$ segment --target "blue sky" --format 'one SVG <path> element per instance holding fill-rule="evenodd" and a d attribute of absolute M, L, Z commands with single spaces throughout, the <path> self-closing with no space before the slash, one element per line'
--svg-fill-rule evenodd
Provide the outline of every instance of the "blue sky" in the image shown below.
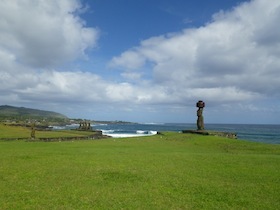
<path fill-rule="evenodd" d="M 104 54 L 106 56 L 113 56 L 139 44 L 140 41 L 155 36 L 180 31 L 185 28 L 195 27 L 199 27 L 204 25 L 211 20 L 213 14 L 221 10 L 227 10 L 245 1 L 235 0 L 213 0 L 209 3 L 204 0 L 189 1 L 181 0 L 172 1 L 170 0 L 135 0 L 131 1 L 127 0 L 117 0 L 119 1 L 106 0 L 87 1 L 83 0 L 83 4 L 90 6 L 87 12 L 80 16 L 86 20 L 88 26 L 101 28 L 102 37 L 100 37 L 100 50 L 97 54 Z"/>
<path fill-rule="evenodd" d="M 60 112 L 72 118 L 80 118 L 100 120 L 122 120 L 138 122 L 182 122 L 191 123 L 196 121 L 196 100 L 204 100 L 206 104 L 204 114 L 206 123 L 280 123 L 280 102 L 279 98 L 280 82 L 280 30 L 278 26 L 280 18 L 280 2 L 276 0 L 214 0 L 210 1 L 194 0 L 62 0 L 39 1 L 35 4 L 31 0 L 3 1 L 0 5 L 0 60 L 1 104 L 30 107 Z"/>

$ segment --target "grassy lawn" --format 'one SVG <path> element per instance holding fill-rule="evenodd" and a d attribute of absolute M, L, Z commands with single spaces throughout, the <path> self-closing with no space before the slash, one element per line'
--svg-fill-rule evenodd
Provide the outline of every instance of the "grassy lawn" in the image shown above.
<path fill-rule="evenodd" d="M 280 145 L 272 145 L 233 140 L 210 136 L 202 136 L 190 134 L 164 133 L 165 134 L 147 137 L 66 142 L 48 142 L 0 141 L 0 209 L 156 209 L 279 209 L 280 203 Z"/>
<path fill-rule="evenodd" d="M 16 126 L 9 126 L 1 124 L 0 125 L 0 139 L 11 138 L 30 138 L 31 133 L 31 129 L 26 127 Z M 79 136 L 79 137 L 91 135 L 93 134 L 92 132 L 88 132 L 82 131 L 84 132 L 72 130 L 58 130 L 56 131 L 36 131 L 35 136 L 36 134 L 36 138 L 48 138 L 67 137 L 74 137 Z"/>

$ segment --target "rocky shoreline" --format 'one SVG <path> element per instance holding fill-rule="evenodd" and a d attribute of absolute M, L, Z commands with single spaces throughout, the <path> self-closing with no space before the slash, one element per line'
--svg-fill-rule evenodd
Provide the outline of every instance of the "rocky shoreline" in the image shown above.
<path fill-rule="evenodd" d="M 217 136 L 224 137 L 232 139 L 237 139 L 237 134 L 235 133 L 227 132 L 215 131 L 199 130 L 183 130 L 182 133 L 188 133 L 195 134 L 206 135 Z"/>

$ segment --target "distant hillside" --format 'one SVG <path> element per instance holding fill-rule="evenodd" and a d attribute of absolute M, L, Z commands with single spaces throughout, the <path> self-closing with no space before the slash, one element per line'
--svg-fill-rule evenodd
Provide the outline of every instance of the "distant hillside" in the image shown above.
<path fill-rule="evenodd" d="M 32 109 L 23 107 L 16 107 L 5 105 L 1 106 L 0 107 L 0 119 L 29 119 L 27 118 L 36 119 L 43 119 L 41 118 L 48 119 L 68 119 L 66 116 L 59 113 L 48 111 L 40 110 L 36 109 Z"/>

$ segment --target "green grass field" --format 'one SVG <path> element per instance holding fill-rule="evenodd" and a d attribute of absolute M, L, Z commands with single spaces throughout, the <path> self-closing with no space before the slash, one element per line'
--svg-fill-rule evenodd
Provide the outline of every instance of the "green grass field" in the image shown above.
<path fill-rule="evenodd" d="M 165 133 L 156 136 L 85 141 L 49 142 L 0 141 L 0 209 L 139 209 L 279 209 L 280 203 L 280 145 L 272 145 L 220 138 L 211 136 L 202 136 L 190 134 Z"/>
<path fill-rule="evenodd" d="M 0 140 L 5 140 L 5 138 L 23 138 L 30 139 L 31 133 L 31 129 L 26 127 L 14 126 L 9 126 L 1 124 L 0 125 Z M 93 132 L 89 132 L 83 131 L 84 132 L 73 130 L 58 130 L 54 131 L 37 131 L 35 132 L 36 138 L 50 138 L 69 137 L 79 137 L 88 136 L 93 134 Z"/>

